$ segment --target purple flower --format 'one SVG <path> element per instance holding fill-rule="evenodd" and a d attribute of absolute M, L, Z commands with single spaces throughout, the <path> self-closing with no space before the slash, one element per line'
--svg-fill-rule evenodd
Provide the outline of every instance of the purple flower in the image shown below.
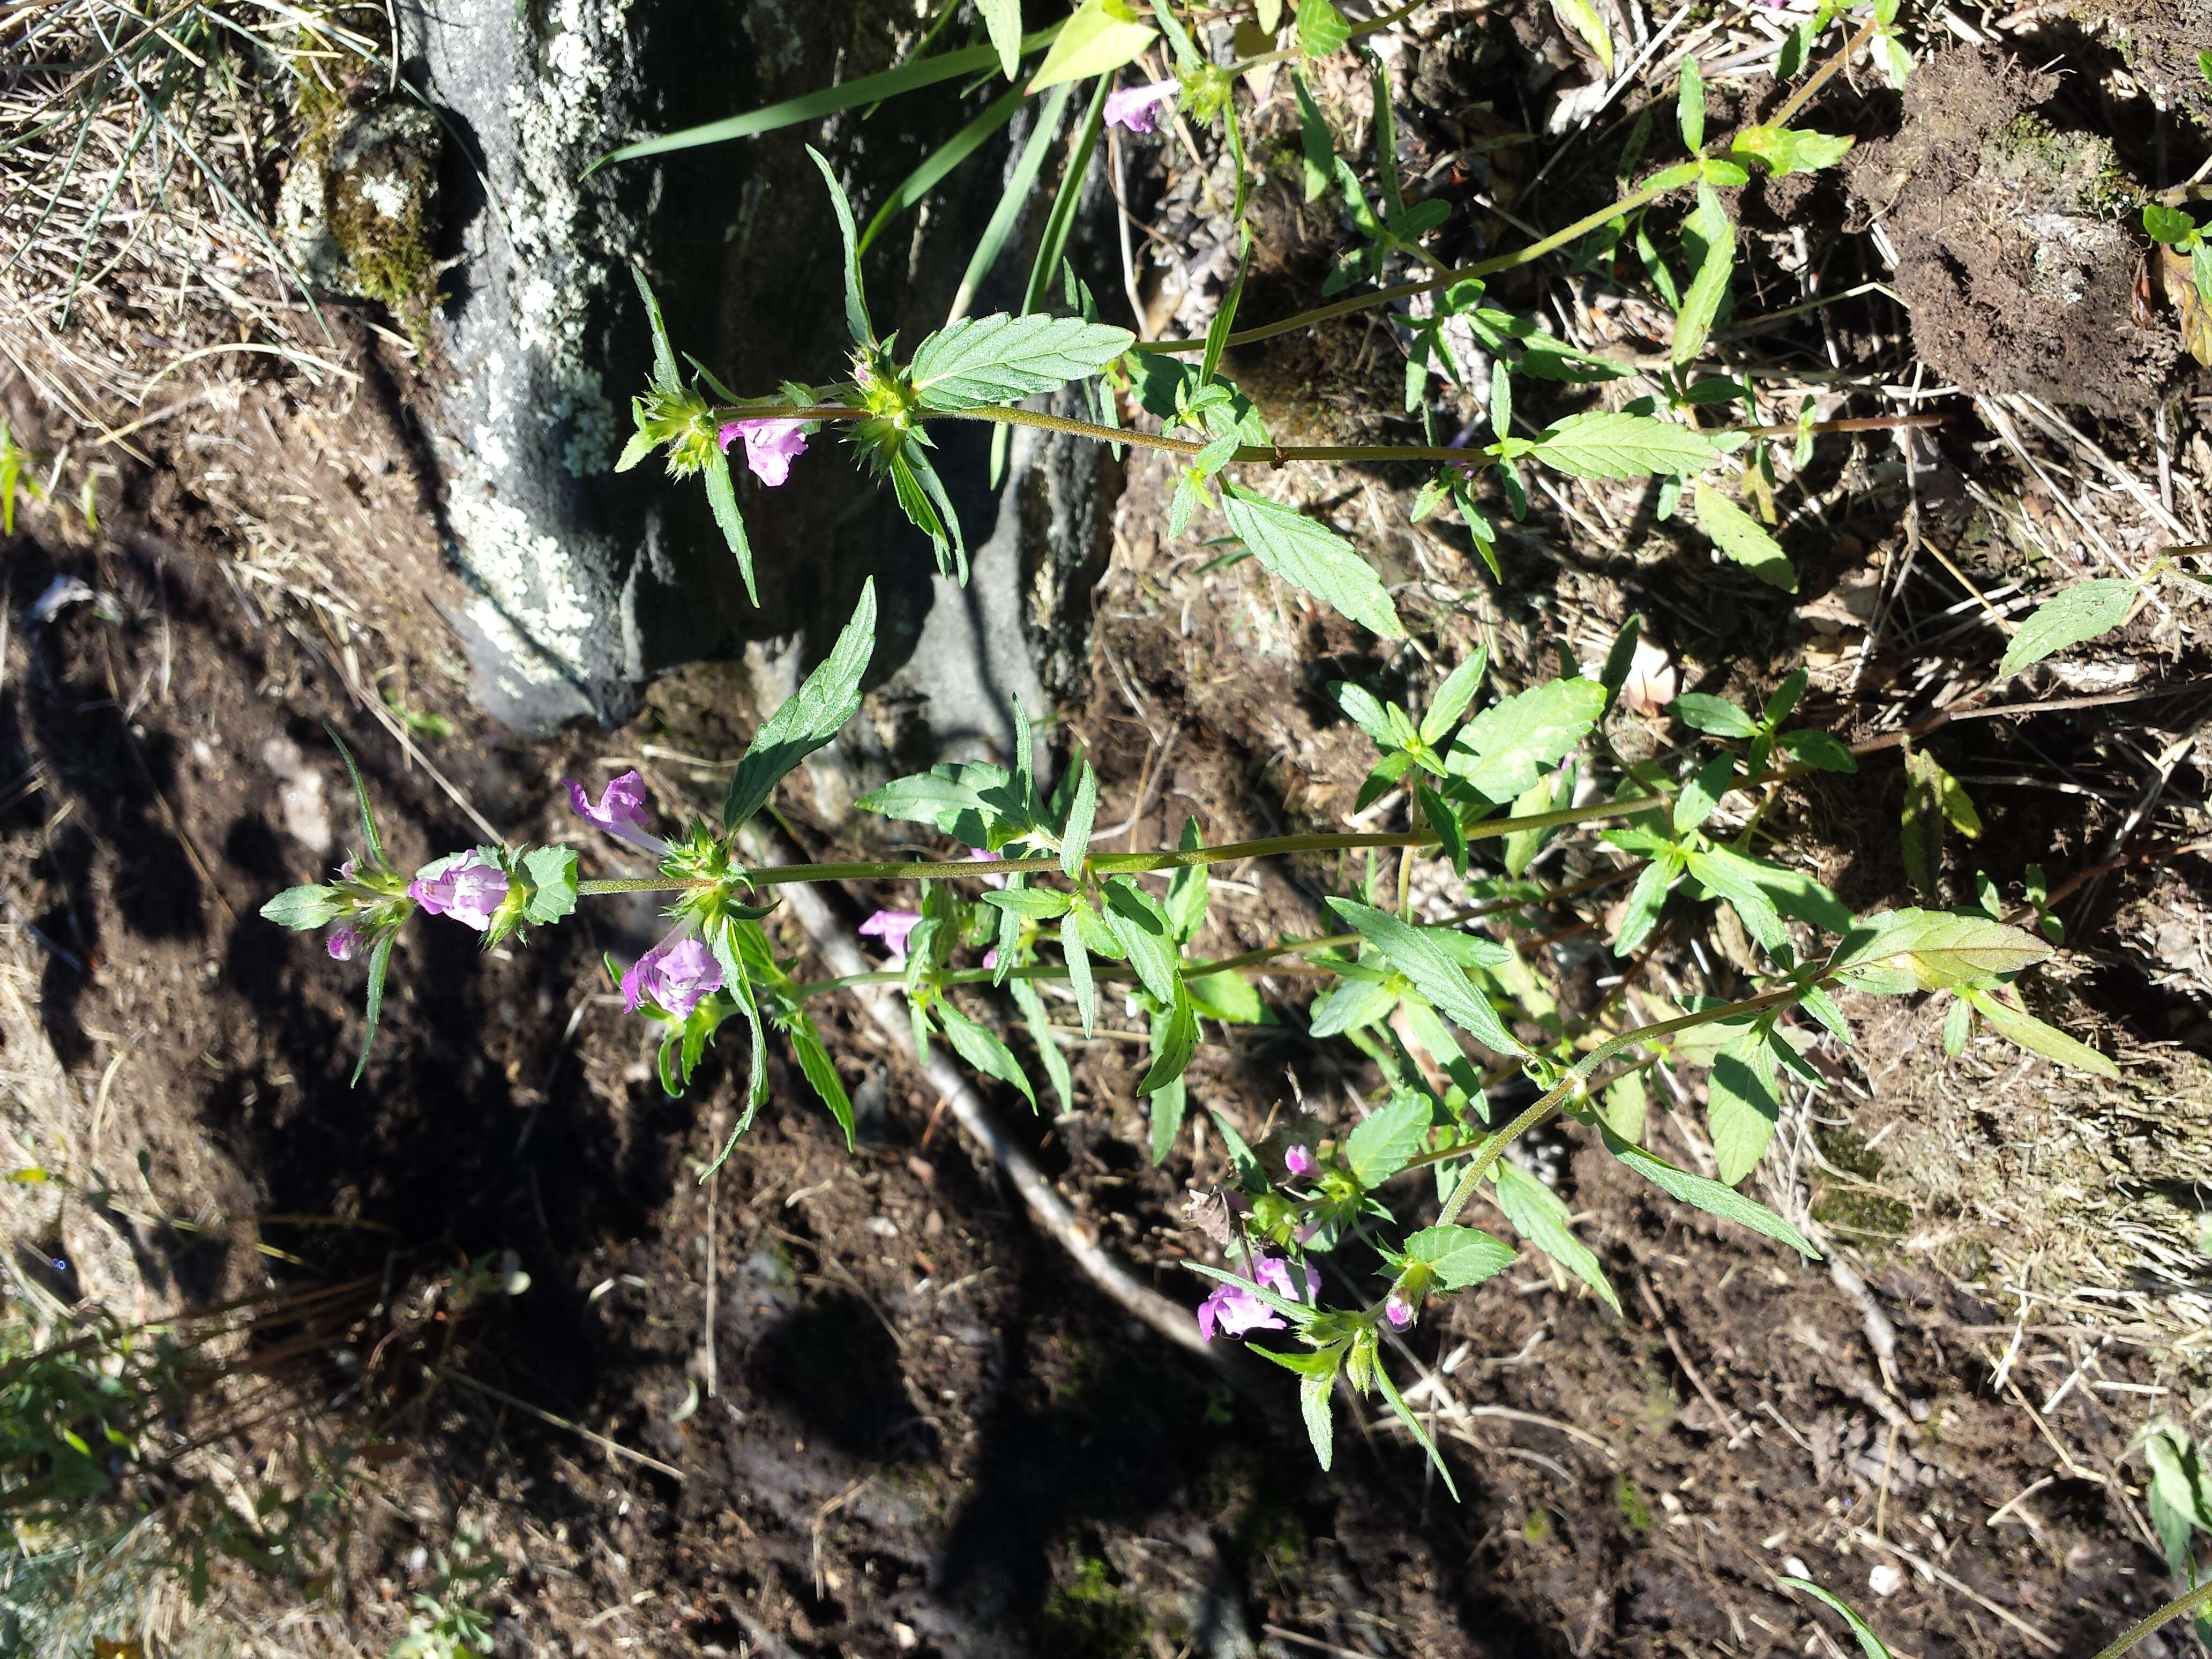
<path fill-rule="evenodd" d="M 635 769 L 607 781 L 597 803 L 593 803 L 584 787 L 574 781 L 563 779 L 574 812 L 594 826 L 657 857 L 666 854 L 668 843 L 646 830 L 645 790 L 641 775 Z"/>
<path fill-rule="evenodd" d="M 971 849 L 969 861 L 998 861 L 1004 854 L 987 848 Z M 980 878 L 987 886 L 995 889 L 1004 889 L 1006 885 L 1006 878 L 1003 874 L 988 873 Z"/>
<path fill-rule="evenodd" d="M 621 988 L 627 1008 L 635 1012 L 647 1000 L 678 1018 L 687 1018 L 701 1000 L 722 988 L 722 972 L 710 948 L 696 938 L 672 934 L 647 951 L 622 977 Z"/>
<path fill-rule="evenodd" d="M 325 942 L 329 957 L 338 962 L 349 962 L 353 959 L 361 944 L 361 931 L 357 925 L 349 922 L 332 930 Z"/>
<path fill-rule="evenodd" d="M 1287 1328 L 1287 1322 L 1243 1284 L 1221 1283 L 1197 1310 L 1197 1319 L 1204 1340 L 1212 1341 L 1218 1334 L 1237 1337 L 1254 1330 Z M 1262 1255 L 1253 1261 L 1253 1277 L 1261 1285 L 1282 1297 L 1295 1299 L 1288 1262 L 1280 1258 Z M 1304 1267 L 1307 1301 L 1319 1293 L 1319 1278 L 1310 1266 Z"/>
<path fill-rule="evenodd" d="M 879 909 L 860 924 L 857 931 L 861 935 L 880 939 L 890 955 L 890 966 L 902 965 L 906 958 L 908 937 L 923 919 L 919 913 L 908 910 Z"/>
<path fill-rule="evenodd" d="M 1311 1174 L 1316 1165 L 1310 1149 L 1303 1145 L 1292 1145 L 1285 1153 L 1285 1166 L 1289 1175 L 1295 1177 L 1303 1177 Z"/>
<path fill-rule="evenodd" d="M 481 852 L 472 851 L 442 859 L 425 867 L 410 884 L 408 894 L 432 915 L 447 915 L 481 933 L 489 928 L 494 914 L 508 895 L 509 878 L 498 864 Z"/>
<path fill-rule="evenodd" d="M 786 418 L 763 418 L 734 422 L 722 426 L 718 437 L 725 453 L 741 435 L 744 442 L 747 465 L 756 477 L 768 487 L 779 487 L 787 480 L 792 461 L 806 449 L 805 422 Z"/>
<path fill-rule="evenodd" d="M 982 960 L 981 966 L 988 970 L 995 970 L 998 963 L 999 953 L 998 949 L 994 946 L 987 951 Z"/>
<path fill-rule="evenodd" d="M 1394 1328 L 1403 1331 L 1413 1323 L 1415 1311 L 1412 1305 L 1395 1289 L 1386 1299 L 1383 1310 L 1386 1317 Z"/>
<path fill-rule="evenodd" d="M 1119 89 L 1109 95 L 1104 108 L 1104 121 L 1109 125 L 1120 125 L 1134 132 L 1149 133 L 1154 131 L 1158 106 L 1177 95 L 1181 83 L 1171 79 L 1139 87 Z"/>

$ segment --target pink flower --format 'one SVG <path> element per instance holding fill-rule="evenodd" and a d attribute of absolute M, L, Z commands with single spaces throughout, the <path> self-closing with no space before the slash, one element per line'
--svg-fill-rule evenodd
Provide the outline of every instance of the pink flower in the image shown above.
<path fill-rule="evenodd" d="M 1139 87 L 1119 89 L 1109 95 L 1104 108 L 1104 121 L 1109 125 L 1120 125 L 1134 132 L 1151 133 L 1155 131 L 1157 106 L 1174 98 L 1180 91 L 1180 82 L 1171 79 Z"/>
<path fill-rule="evenodd" d="M 410 884 L 408 894 L 432 915 L 447 915 L 480 933 L 488 930 L 494 914 L 508 895 L 508 877 L 497 863 L 479 851 L 471 851 L 441 859 L 425 867 Z"/>
<path fill-rule="evenodd" d="M 1386 1299 L 1383 1312 L 1394 1328 L 1403 1331 L 1413 1322 L 1414 1309 L 1400 1293 L 1394 1290 Z"/>
<path fill-rule="evenodd" d="M 890 955 L 890 964 L 895 968 L 905 962 L 908 937 L 923 919 L 919 913 L 908 910 L 879 909 L 860 924 L 857 931 L 860 935 L 880 939 Z"/>
<path fill-rule="evenodd" d="M 657 857 L 666 854 L 668 843 L 647 831 L 644 787 L 640 773 L 633 769 L 608 781 L 595 804 L 582 786 L 571 780 L 563 780 L 574 812 L 598 828 Z"/>
<path fill-rule="evenodd" d="M 1000 953 L 995 946 L 987 951 L 982 960 L 981 966 L 988 970 L 996 970 Z"/>
<path fill-rule="evenodd" d="M 1218 1334 L 1237 1337 L 1253 1330 L 1287 1328 L 1287 1322 L 1243 1284 L 1222 1283 L 1200 1305 L 1196 1315 L 1203 1339 L 1211 1342 Z M 1289 1263 L 1281 1258 L 1262 1255 L 1253 1261 L 1253 1277 L 1261 1285 L 1286 1299 L 1300 1299 L 1292 1287 Z M 1310 1300 L 1319 1291 L 1319 1277 L 1309 1265 L 1303 1269 L 1306 1285 L 1304 1300 Z"/>
<path fill-rule="evenodd" d="M 1311 1174 L 1316 1167 L 1316 1162 L 1310 1149 L 1303 1145 L 1293 1145 L 1285 1153 L 1285 1166 L 1288 1174 L 1295 1177 L 1303 1177 Z"/>
<path fill-rule="evenodd" d="M 806 450 L 805 422 L 796 419 L 763 418 L 733 422 L 722 426 L 718 437 L 726 453 L 740 435 L 744 441 L 747 466 L 765 486 L 780 487 L 787 478 L 792 460 Z"/>
<path fill-rule="evenodd" d="M 969 861 L 997 861 L 1004 855 L 987 848 L 971 849 Z M 995 889 L 1004 889 L 1006 885 L 1006 878 L 1003 874 L 988 873 L 980 878 L 985 885 Z"/>
<path fill-rule="evenodd" d="M 635 1012 L 648 1000 L 678 1018 L 687 1018 L 701 1000 L 722 988 L 722 972 L 710 948 L 698 939 L 672 934 L 651 948 L 622 976 L 621 988 L 627 1008 Z"/>
<path fill-rule="evenodd" d="M 326 939 L 326 948 L 330 957 L 339 962 L 349 962 L 353 959 L 361 944 L 360 928 L 356 925 L 349 923 L 334 929 Z"/>

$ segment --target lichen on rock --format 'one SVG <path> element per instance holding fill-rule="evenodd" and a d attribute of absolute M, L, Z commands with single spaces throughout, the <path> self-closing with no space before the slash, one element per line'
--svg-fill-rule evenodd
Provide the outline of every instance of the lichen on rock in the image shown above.
<path fill-rule="evenodd" d="M 434 250 L 438 222 L 437 179 L 443 132 L 435 113 L 410 100 L 392 98 L 349 109 L 340 105 L 327 119 L 313 123 L 279 192 L 277 224 L 286 253 L 316 289 L 381 302 L 418 347 L 426 343 L 441 272 Z"/>

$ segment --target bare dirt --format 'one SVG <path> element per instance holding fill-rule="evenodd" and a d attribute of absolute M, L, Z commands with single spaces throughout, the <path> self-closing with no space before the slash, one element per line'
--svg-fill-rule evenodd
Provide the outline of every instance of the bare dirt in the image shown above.
<path fill-rule="evenodd" d="M 1854 152 L 1848 175 L 1863 215 L 1886 229 L 1899 254 L 1898 289 L 1912 317 L 1914 346 L 1929 366 L 1967 392 L 2025 392 L 2111 416 L 2148 412 L 2162 397 L 2180 353 L 2172 331 L 2138 314 L 2134 287 L 2142 257 L 2140 240 L 2115 221 L 2102 200 L 2117 189 L 2118 165 L 2108 139 L 2055 125 L 2046 112 L 2058 81 L 1995 54 L 1959 47 L 1935 53 L 1910 79 L 1898 135 Z"/>

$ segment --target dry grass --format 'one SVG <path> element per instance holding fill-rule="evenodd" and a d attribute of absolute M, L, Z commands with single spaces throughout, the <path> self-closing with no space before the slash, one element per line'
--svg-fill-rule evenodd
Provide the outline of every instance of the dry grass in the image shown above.
<path fill-rule="evenodd" d="M 374 68 L 386 19 L 380 9 L 257 0 L 138 6 L 124 0 L 20 0 L 0 14 L 0 349 L 46 410 L 97 443 L 118 442 L 194 396 L 193 385 L 230 358 L 283 358 L 316 374 L 330 366 L 331 335 L 272 238 L 273 161 L 285 154 L 299 107 L 337 99 L 344 82 Z"/>

